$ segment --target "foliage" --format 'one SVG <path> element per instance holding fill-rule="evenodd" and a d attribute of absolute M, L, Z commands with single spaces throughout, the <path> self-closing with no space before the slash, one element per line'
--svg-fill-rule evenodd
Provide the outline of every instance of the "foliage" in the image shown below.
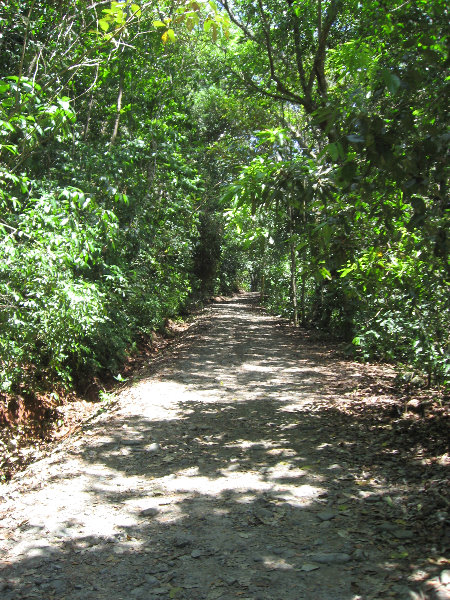
<path fill-rule="evenodd" d="M 245 2 L 239 19 L 227 4 L 244 40 L 239 76 L 249 95 L 258 93 L 284 102 L 280 129 L 271 131 L 254 161 L 243 167 L 241 173 L 225 194 L 225 199 L 234 198 L 232 224 L 237 224 L 240 205 L 246 204 L 269 230 L 273 244 L 268 259 L 267 246 L 261 245 L 259 262 L 265 261 L 264 288 L 270 308 L 290 318 L 295 310 L 293 294 L 289 292 L 289 243 L 296 239 L 296 281 L 300 289 L 301 321 L 346 338 L 360 358 L 400 361 L 441 380 L 448 378 L 449 323 L 445 306 L 448 296 L 448 206 L 446 181 L 446 82 L 439 76 L 446 63 L 445 36 L 446 9 L 441 1 L 429 1 L 413 7 L 406 3 L 394 3 L 388 12 L 378 3 L 360 3 L 358 9 L 350 2 L 324 4 L 322 16 L 318 12 L 322 3 L 303 3 L 292 8 L 305 27 L 296 33 L 295 19 L 260 2 L 254 10 Z M 329 23 L 328 41 L 319 60 L 320 18 Z M 291 60 L 295 62 L 296 48 L 300 48 L 302 60 L 289 64 L 280 46 L 292 44 Z M 299 160 L 309 169 L 310 183 L 305 185 L 304 173 L 299 177 Z M 282 205 L 291 207 L 291 219 L 279 218 Z M 308 76 L 309 67 L 317 65 L 316 74 Z M 258 52 L 264 56 L 260 62 L 255 57 Z M 264 66 L 270 78 L 263 78 Z M 325 189 L 322 173 L 327 173 Z"/>
<path fill-rule="evenodd" d="M 81 386 L 94 374 L 108 369 L 115 373 L 137 337 L 161 326 L 166 317 L 175 315 L 189 295 L 195 280 L 192 270 L 193 245 L 197 237 L 197 217 L 193 208 L 199 190 L 200 180 L 194 164 L 184 154 L 185 136 L 177 125 L 185 118 L 166 100 L 166 115 L 158 115 L 159 105 L 156 101 L 158 80 L 153 69 L 149 70 L 141 88 L 149 94 L 133 98 L 134 90 L 129 88 L 130 101 L 147 115 L 141 123 L 124 102 L 120 117 L 125 132 L 111 144 L 110 133 L 116 118 L 112 103 L 99 104 L 95 94 L 105 93 L 112 82 L 117 82 L 120 68 L 129 70 L 124 82 L 131 85 L 134 70 L 142 72 L 140 62 L 131 62 L 125 51 L 112 55 L 97 58 L 97 79 L 94 87 L 86 88 L 85 73 L 72 80 L 69 96 L 54 96 L 60 82 L 37 84 L 38 74 L 34 78 L 5 75 L 0 86 L 2 136 L 1 257 L 0 291 L 1 303 L 1 386 L 4 391 L 16 391 L 21 387 L 36 388 L 58 383 Z M 37 33 L 48 24 L 38 12 L 34 15 Z M 149 47 L 156 54 L 160 53 L 158 40 L 154 38 Z M 83 89 L 92 92 L 87 104 Z M 83 22 L 74 20 L 71 25 L 84 27 Z M 80 100 L 73 98 L 76 89 Z"/>
<path fill-rule="evenodd" d="M 363 360 L 378 359 L 405 362 L 441 381 L 448 377 L 448 222 L 446 98 L 448 82 L 442 75 L 448 63 L 446 43 L 447 7 L 442 0 L 382 3 L 340 0 L 281 3 L 264 1 L 151 3 L 147 2 L 38 3 L 28 0 L 1 4 L 0 129 L 0 389 L 9 392 L 58 384 L 84 386 L 94 374 L 117 371 L 134 344 L 194 300 L 243 288 L 260 289 L 267 306 L 277 313 L 347 339 L 350 350 Z"/>

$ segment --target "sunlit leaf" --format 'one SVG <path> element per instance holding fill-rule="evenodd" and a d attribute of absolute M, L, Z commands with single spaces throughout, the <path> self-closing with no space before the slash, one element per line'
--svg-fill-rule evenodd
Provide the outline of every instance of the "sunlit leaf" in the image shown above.
<path fill-rule="evenodd" d="M 132 12 L 136 17 L 140 18 L 142 13 L 141 8 L 136 4 L 131 4 L 131 8 L 130 6 Z"/>
<path fill-rule="evenodd" d="M 100 28 L 105 32 L 107 32 L 109 28 L 109 24 L 107 20 L 103 19 L 100 19 L 98 22 Z"/>
<path fill-rule="evenodd" d="M 331 280 L 332 278 L 330 271 L 326 268 L 325 267 L 321 267 L 319 270 L 320 273 L 324 279 Z"/>

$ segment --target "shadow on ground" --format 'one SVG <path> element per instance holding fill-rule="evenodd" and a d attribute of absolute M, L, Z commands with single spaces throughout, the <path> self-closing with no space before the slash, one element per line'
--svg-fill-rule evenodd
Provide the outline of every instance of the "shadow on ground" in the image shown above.
<path fill-rule="evenodd" d="M 274 320 L 249 309 L 247 297 L 214 306 L 209 323 L 179 347 L 155 383 L 145 377 L 128 390 L 141 409 L 132 414 L 123 414 L 88 425 L 82 442 L 67 448 L 64 468 L 55 467 L 44 484 L 30 485 L 30 502 L 43 488 L 63 490 L 53 521 L 47 510 L 35 507 L 17 532 L 17 542 L 24 545 L 2 569 L 4 600 L 20 598 L 111 599 L 158 599 L 363 600 L 383 598 L 444 600 L 448 596 L 438 577 L 443 568 L 444 522 L 438 515 L 426 532 L 421 529 L 423 480 L 444 478 L 444 467 L 424 464 L 415 448 L 405 452 L 405 441 L 390 434 L 389 425 L 372 410 L 349 415 L 340 405 L 342 398 L 352 398 L 361 372 L 358 365 L 339 360 L 319 344 L 300 344 L 282 331 Z M 160 417 L 153 404 L 162 409 L 171 408 Z M 29 532 L 34 532 L 36 542 L 30 543 Z M 20 540 L 28 530 L 28 542 Z"/>

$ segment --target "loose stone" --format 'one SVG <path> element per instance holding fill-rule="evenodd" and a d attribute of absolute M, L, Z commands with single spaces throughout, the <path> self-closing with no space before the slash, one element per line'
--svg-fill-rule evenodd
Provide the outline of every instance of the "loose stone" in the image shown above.
<path fill-rule="evenodd" d="M 350 561 L 351 559 L 350 555 L 346 553 L 325 553 L 321 554 L 316 554 L 309 556 L 309 560 L 322 564 L 344 564 Z"/>
<path fill-rule="evenodd" d="M 337 515 L 338 514 L 332 511 L 322 511 L 317 513 L 316 513 L 318 518 L 322 521 L 328 521 L 333 519 L 336 518 Z"/>
<path fill-rule="evenodd" d="M 154 507 L 150 507 L 146 509 L 143 509 L 140 513 L 141 516 L 149 517 L 150 516 L 156 516 L 159 512 L 160 511 L 156 508 Z"/>

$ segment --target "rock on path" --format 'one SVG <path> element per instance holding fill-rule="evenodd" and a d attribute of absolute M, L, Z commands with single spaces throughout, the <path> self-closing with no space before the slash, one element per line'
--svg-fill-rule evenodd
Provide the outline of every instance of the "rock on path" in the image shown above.
<path fill-rule="evenodd" d="M 449 577 L 422 588 L 401 560 L 413 540 L 407 529 L 398 523 L 382 528 L 390 518 L 382 480 L 361 475 L 354 440 L 351 454 L 346 449 L 348 434 L 333 417 L 340 396 L 352 391 L 357 366 L 328 357 L 320 346 L 297 344 L 275 320 L 253 309 L 254 296 L 249 294 L 212 306 L 154 374 L 142 373 L 119 397 L 115 408 L 87 423 L 82 432 L 63 442 L 50 456 L 34 464 L 2 489 L 0 540 L 0 595 L 3 600 L 32 599 L 87 600 L 169 599 L 202 600 L 345 600 L 446 598 Z M 395 529 L 407 532 L 392 546 Z"/>

